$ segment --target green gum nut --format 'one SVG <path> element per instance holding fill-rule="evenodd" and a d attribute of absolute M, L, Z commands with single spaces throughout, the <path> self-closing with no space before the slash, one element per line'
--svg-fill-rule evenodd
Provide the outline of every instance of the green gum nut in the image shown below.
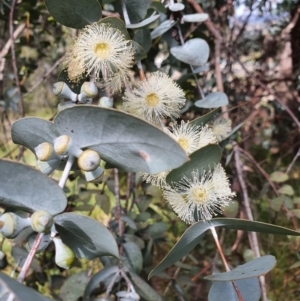
<path fill-rule="evenodd" d="M 40 233 L 44 233 L 50 231 L 51 228 L 54 222 L 53 220 L 53 216 L 48 211 L 42 210 L 41 211 L 37 211 L 32 214 L 31 217 L 31 226 L 34 231 Z"/>
<path fill-rule="evenodd" d="M 26 217 L 22 217 L 14 213 L 10 212 L 6 212 L 0 216 L 0 232 L 4 237 L 9 238 L 15 238 L 21 231 L 30 226 L 30 219 Z"/>
<path fill-rule="evenodd" d="M 55 252 L 55 263 L 60 267 L 65 269 L 69 269 L 72 265 L 75 259 L 75 255 L 73 251 L 65 244 L 62 241 L 60 237 L 53 237 L 53 243 L 54 241 L 56 251 Z"/>
<path fill-rule="evenodd" d="M 84 82 L 82 86 L 81 85 L 81 90 L 79 95 L 78 96 L 78 102 L 81 103 L 85 103 L 89 100 L 97 96 L 98 94 L 98 89 L 94 82 L 93 81 L 91 82 Z"/>
<path fill-rule="evenodd" d="M 70 136 L 66 135 L 62 135 L 54 139 L 54 151 L 59 155 L 69 155 L 73 156 L 78 157 L 81 155 L 82 151 L 78 146 L 74 144 L 73 140 Z"/>
<path fill-rule="evenodd" d="M 66 98 L 71 100 L 73 102 L 77 102 L 77 94 L 74 93 L 69 87 L 66 83 L 62 82 L 58 82 L 53 85 L 53 93 L 57 96 L 62 98 Z"/>
<path fill-rule="evenodd" d="M 99 166 L 100 162 L 100 158 L 99 154 L 96 151 L 88 149 L 82 152 L 78 158 L 78 160 L 77 162 L 80 169 L 87 172 L 96 170 Z"/>

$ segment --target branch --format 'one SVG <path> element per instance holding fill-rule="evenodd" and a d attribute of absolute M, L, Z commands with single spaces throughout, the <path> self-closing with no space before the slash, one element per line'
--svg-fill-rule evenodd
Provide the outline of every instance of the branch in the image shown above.
<path fill-rule="evenodd" d="M 24 106 L 20 85 L 18 74 L 18 70 L 17 66 L 15 50 L 14 43 L 14 29 L 13 27 L 14 11 L 16 3 L 16 0 L 12 0 L 10 13 L 9 16 L 9 29 L 11 44 L 11 51 L 12 61 L 13 71 L 15 79 L 16 86 L 18 91 L 19 99 L 19 112 L 22 117 L 26 116 L 25 115 Z"/>

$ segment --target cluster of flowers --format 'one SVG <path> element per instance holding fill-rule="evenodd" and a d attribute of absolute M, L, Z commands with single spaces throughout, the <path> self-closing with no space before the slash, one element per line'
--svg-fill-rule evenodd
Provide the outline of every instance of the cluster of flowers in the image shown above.
<path fill-rule="evenodd" d="M 118 91 L 125 82 L 127 87 L 123 99 L 123 106 L 124 110 L 157 126 L 161 126 L 165 132 L 173 138 L 184 150 L 188 155 L 209 144 L 215 144 L 227 138 L 231 130 L 231 121 L 219 118 L 215 120 L 211 128 L 207 126 L 196 126 L 183 121 L 179 124 L 171 123 L 169 128 L 165 128 L 162 121 L 163 118 L 169 118 L 173 120 L 180 117 L 180 111 L 186 102 L 183 90 L 165 74 L 159 71 L 150 74 L 147 79 L 138 82 L 132 90 L 129 84 L 129 70 L 133 65 L 134 49 L 121 32 L 105 24 L 96 23 L 85 28 L 78 38 L 73 48 L 67 55 L 67 63 L 70 80 L 77 80 L 84 74 L 92 75 L 97 80 L 101 75 L 106 87 L 113 91 Z M 188 223 L 193 223 L 200 219 L 209 220 L 217 213 L 221 212 L 222 207 L 228 204 L 235 194 L 231 190 L 224 169 L 219 164 L 201 174 L 197 169 L 192 173 L 192 178 L 183 177 L 179 183 L 175 183 L 171 186 L 166 183 L 166 177 L 170 171 L 165 171 L 155 175 L 143 174 L 144 178 L 147 182 L 162 188 L 164 197 L 181 219 Z"/>

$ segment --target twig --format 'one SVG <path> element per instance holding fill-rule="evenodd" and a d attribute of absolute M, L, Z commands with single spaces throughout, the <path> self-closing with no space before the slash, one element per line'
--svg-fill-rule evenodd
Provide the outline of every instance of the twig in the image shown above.
<path fill-rule="evenodd" d="M 63 61 L 64 57 L 62 57 L 56 61 L 50 68 L 40 79 L 24 96 L 24 98 L 25 98 L 35 90 L 44 80 L 48 78 L 48 77 L 57 66 Z"/>
<path fill-rule="evenodd" d="M 116 218 L 118 223 L 118 227 L 119 237 L 121 238 L 123 235 L 123 227 L 121 218 L 122 212 L 120 200 L 120 193 L 119 174 L 118 169 L 114 168 L 114 191 L 116 202 Z M 119 250 L 120 256 L 123 252 L 123 247 L 120 243 Z"/>
<path fill-rule="evenodd" d="M 14 29 L 13 27 L 14 11 L 16 3 L 16 0 L 12 0 L 11 4 L 11 8 L 9 16 L 9 27 L 10 39 L 12 40 L 11 47 L 11 51 L 12 61 L 13 71 L 15 79 L 16 86 L 18 91 L 19 99 L 19 112 L 22 117 L 26 116 L 25 115 L 24 106 L 20 85 L 18 74 L 18 70 L 17 66 L 15 50 L 14 43 Z"/>
<path fill-rule="evenodd" d="M 105 300 L 107 300 L 115 282 L 120 273 L 120 271 L 117 271 L 111 281 L 107 288 L 105 295 Z"/>
<path fill-rule="evenodd" d="M 246 184 L 243 177 L 243 173 L 240 155 L 240 150 L 237 144 L 235 144 L 234 147 L 234 152 L 235 164 L 238 178 L 242 192 L 243 200 L 243 204 L 245 209 L 245 213 L 248 220 L 252 221 L 254 220 L 250 205 L 250 201 L 249 198 Z M 261 257 L 258 240 L 256 232 L 248 232 L 248 235 L 251 247 L 256 257 Z M 260 276 L 259 279 L 262 292 L 262 299 L 263 301 L 267 301 L 268 300 L 266 290 L 265 276 Z"/>
<path fill-rule="evenodd" d="M 290 172 L 299 156 L 300 156 L 300 149 L 299 147 L 298 151 L 292 161 L 288 167 L 286 171 L 287 174 Z"/>

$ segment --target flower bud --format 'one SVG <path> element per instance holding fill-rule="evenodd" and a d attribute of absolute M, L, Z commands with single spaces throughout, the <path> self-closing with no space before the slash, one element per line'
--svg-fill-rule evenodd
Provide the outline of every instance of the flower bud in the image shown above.
<path fill-rule="evenodd" d="M 75 259 L 75 255 L 73 251 L 65 244 L 62 242 L 61 238 L 57 237 L 54 237 L 53 239 L 55 246 L 56 251 L 55 254 L 55 261 L 58 266 L 65 269 L 69 269 L 72 265 Z"/>
<path fill-rule="evenodd" d="M 112 108 L 113 106 L 113 99 L 105 96 L 103 98 L 102 96 L 99 100 L 98 105 L 99 107 L 108 108 Z"/>
<path fill-rule="evenodd" d="M 57 154 L 54 151 L 52 144 L 48 142 L 45 142 L 40 144 L 36 147 L 35 148 L 35 152 L 38 159 L 38 160 L 43 161 L 51 160 L 52 159 L 59 158 Z"/>
<path fill-rule="evenodd" d="M 77 157 L 79 157 L 82 152 L 82 151 L 78 146 L 73 143 L 73 139 L 70 136 L 66 135 L 62 135 L 54 139 L 54 148 L 55 152 L 59 155 L 71 155 Z"/>
<path fill-rule="evenodd" d="M 13 238 L 17 236 L 22 230 L 30 226 L 30 219 L 25 217 L 25 218 L 11 212 L 6 212 L 0 216 L 0 232 L 4 237 L 9 238 Z"/>
<path fill-rule="evenodd" d="M 31 226 L 33 230 L 39 233 L 43 232 L 48 232 L 51 228 L 53 224 L 53 217 L 49 212 L 44 210 L 34 212 L 31 216 Z"/>
<path fill-rule="evenodd" d="M 58 82 L 53 85 L 53 92 L 55 95 L 60 97 L 69 99 L 76 103 L 77 99 L 77 94 L 74 93 L 65 82 Z"/>
<path fill-rule="evenodd" d="M 79 168 L 83 170 L 84 171 L 93 171 L 99 167 L 100 162 L 100 158 L 99 154 L 96 151 L 88 149 L 82 152 L 78 158 L 78 161 L 77 161 Z"/>
<path fill-rule="evenodd" d="M 85 172 L 85 177 L 87 182 L 99 183 L 101 181 L 103 173 L 104 173 L 104 169 L 102 167 L 98 166 L 95 170 L 91 171 Z"/>
<path fill-rule="evenodd" d="M 79 95 L 78 96 L 78 102 L 81 103 L 85 103 L 90 99 L 96 97 L 98 94 L 98 89 L 94 82 L 93 81 L 91 82 L 84 82 L 82 86 L 81 85 L 81 90 Z"/>

